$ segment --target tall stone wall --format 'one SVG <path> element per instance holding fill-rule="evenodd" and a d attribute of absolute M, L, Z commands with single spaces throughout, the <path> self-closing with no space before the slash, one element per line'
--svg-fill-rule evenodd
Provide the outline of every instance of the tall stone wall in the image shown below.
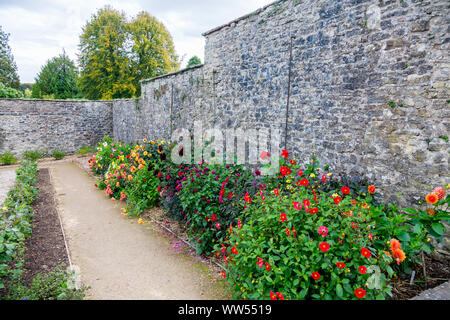
<path fill-rule="evenodd" d="M 194 120 L 203 120 L 208 127 L 214 125 L 224 128 L 260 128 L 270 126 L 278 127 L 287 138 L 282 144 L 302 159 L 309 157 L 313 151 L 324 163 L 328 163 L 336 170 L 343 170 L 351 173 L 364 172 L 374 179 L 385 198 L 395 198 L 399 192 L 403 193 L 402 201 L 416 203 L 428 186 L 446 185 L 449 181 L 448 160 L 449 150 L 448 136 L 450 115 L 449 94 L 450 3 L 445 0 L 424 1 L 336 0 L 286 0 L 276 2 L 244 17 L 205 33 L 205 64 L 200 67 L 152 79 L 142 82 L 143 93 L 141 109 L 127 116 L 129 128 L 136 119 L 142 135 L 153 138 L 168 138 L 174 127 L 191 128 Z"/>
<path fill-rule="evenodd" d="M 176 128 L 183 128 L 192 129 L 194 121 L 199 120 L 207 124 L 214 123 L 216 118 L 214 105 L 209 101 L 213 101 L 212 92 L 212 81 L 204 78 L 203 66 L 201 65 L 163 76 L 142 81 L 142 100 L 114 100 L 114 138 L 126 142 L 137 141 L 145 137 L 157 139 L 169 139 L 172 135 L 172 131 Z"/>
<path fill-rule="evenodd" d="M 70 101 L 11 99 L 0 99 L 0 153 L 10 151 L 19 156 L 26 150 L 40 150 L 50 152 L 56 149 L 62 150 L 69 153 L 77 151 L 80 147 L 94 144 L 106 135 L 112 135 L 112 101 Z"/>

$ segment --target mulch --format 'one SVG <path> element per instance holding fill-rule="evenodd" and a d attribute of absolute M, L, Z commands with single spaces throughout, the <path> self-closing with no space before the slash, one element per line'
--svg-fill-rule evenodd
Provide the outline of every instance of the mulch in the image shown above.
<path fill-rule="evenodd" d="M 423 268 L 421 265 L 417 265 L 414 269 L 416 272 L 413 283 L 410 283 L 411 277 L 397 278 L 391 281 L 393 297 L 391 298 L 394 300 L 408 300 L 418 295 L 428 289 L 434 288 L 450 280 L 450 264 L 446 261 L 439 261 L 429 255 L 425 255 L 425 263 L 427 279 L 425 284 L 424 277 Z"/>
<path fill-rule="evenodd" d="M 69 264 L 65 246 L 64 239 L 56 207 L 55 194 L 50 178 L 49 169 L 44 168 L 39 171 L 36 184 L 39 189 L 38 195 L 33 204 L 34 216 L 32 224 L 33 228 L 31 237 L 25 241 L 26 251 L 24 256 L 23 277 L 24 282 L 29 285 L 34 277 L 41 272 L 50 272 L 56 267 L 62 265 L 66 268 Z"/>

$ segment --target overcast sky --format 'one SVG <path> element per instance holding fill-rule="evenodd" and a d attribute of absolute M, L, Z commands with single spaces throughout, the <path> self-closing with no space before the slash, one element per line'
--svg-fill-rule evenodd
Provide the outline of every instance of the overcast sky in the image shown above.
<path fill-rule="evenodd" d="M 5 32 L 10 34 L 10 44 L 18 69 L 21 83 L 33 82 L 42 65 L 49 59 L 61 53 L 63 48 L 72 59 L 76 60 L 80 33 L 82 28 L 96 10 L 108 4 L 119 10 L 124 11 L 129 18 L 134 16 L 140 11 L 144 10 L 162 21 L 173 37 L 177 54 L 181 57 L 185 56 L 182 66 L 184 67 L 190 57 L 197 54 L 203 62 L 204 48 L 204 40 L 201 34 L 208 30 L 251 12 L 273 1 L 273 0 L 126 0 L 119 1 L 96 0 L 0 0 L 0 24 Z"/>

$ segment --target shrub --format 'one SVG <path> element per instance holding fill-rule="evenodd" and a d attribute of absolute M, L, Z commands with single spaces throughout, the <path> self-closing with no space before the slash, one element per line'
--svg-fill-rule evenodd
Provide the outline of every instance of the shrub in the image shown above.
<path fill-rule="evenodd" d="M 438 243 L 442 242 L 445 231 L 445 227 L 442 221 L 449 221 L 448 207 L 450 203 L 450 197 L 443 188 L 437 188 L 426 197 L 427 200 L 429 195 L 435 196 L 436 202 L 432 203 L 427 203 L 425 209 L 415 208 L 407 208 L 399 209 L 394 204 L 376 206 L 372 206 L 372 217 L 376 223 L 377 227 L 373 234 L 379 235 L 379 239 L 394 239 L 401 241 L 401 250 L 409 258 L 402 261 L 397 261 L 396 270 L 410 274 L 415 264 L 422 264 L 419 260 L 419 254 L 423 251 L 429 254 L 433 252 L 434 246 L 431 237 Z M 374 243 L 375 246 L 380 248 L 386 245 L 380 240 Z M 399 260 L 400 257 L 390 250 L 395 259 Z"/>
<path fill-rule="evenodd" d="M 0 81 L 0 98 L 23 98 L 23 93 L 20 91 L 13 88 L 7 87 L 2 83 Z"/>
<path fill-rule="evenodd" d="M 394 272 L 388 263 L 393 260 L 381 250 L 374 247 L 373 229 L 375 225 L 364 199 L 356 198 L 346 188 L 336 190 L 332 193 L 321 192 L 317 189 L 326 183 L 320 177 L 322 170 L 317 167 L 317 162 L 313 159 L 312 164 L 303 170 L 297 165 L 283 161 L 278 179 L 286 182 L 274 189 L 260 188 L 259 194 L 253 199 L 247 199 L 248 204 L 245 215 L 246 223 L 239 227 L 230 228 L 228 239 L 220 249 L 226 263 L 223 275 L 229 282 L 236 297 L 247 299 L 356 299 L 360 298 L 383 299 L 390 289 L 387 283 Z"/>
<path fill-rule="evenodd" d="M 24 152 L 22 158 L 28 160 L 35 161 L 43 157 L 44 155 L 44 153 L 40 151 L 36 150 L 28 150 Z"/>
<path fill-rule="evenodd" d="M 1 155 L 0 156 L 0 163 L 5 165 L 9 165 L 16 164 L 18 161 L 18 159 L 9 151 Z"/>
<path fill-rule="evenodd" d="M 66 155 L 64 151 L 60 150 L 56 149 L 58 150 L 53 150 L 52 155 L 56 160 L 60 160 L 64 158 Z"/>
<path fill-rule="evenodd" d="M 95 173 L 100 175 L 104 175 L 108 170 L 110 164 L 118 157 L 122 156 L 126 158 L 130 154 L 131 148 L 130 144 L 118 143 L 114 142 L 113 138 L 106 136 L 98 143 L 96 148 L 96 152 L 93 156 L 89 161 L 91 170 Z"/>
<path fill-rule="evenodd" d="M 130 156 L 128 170 L 129 168 L 128 183 L 125 191 L 127 202 L 127 212 L 130 214 L 138 215 L 144 210 L 152 207 L 159 202 L 160 192 L 160 184 L 166 177 L 167 167 L 169 163 L 168 158 L 171 148 L 170 144 L 165 144 L 164 141 L 148 141 L 144 139 L 143 143 L 135 146 L 132 150 Z"/>
<path fill-rule="evenodd" d="M 179 190 L 178 195 L 180 200 L 189 236 L 195 243 L 197 247 L 198 253 L 204 253 L 208 254 L 212 251 L 216 243 L 225 239 L 227 229 L 231 224 L 235 224 L 240 216 L 243 208 L 241 200 L 250 189 L 254 178 L 250 170 L 244 170 L 242 166 L 235 165 L 235 166 L 208 165 L 204 163 L 192 166 L 183 166 L 184 173 L 177 176 Z"/>

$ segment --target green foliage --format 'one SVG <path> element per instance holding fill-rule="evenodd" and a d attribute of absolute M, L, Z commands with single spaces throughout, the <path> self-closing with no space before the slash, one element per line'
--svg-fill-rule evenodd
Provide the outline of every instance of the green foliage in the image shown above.
<path fill-rule="evenodd" d="M 56 160 L 60 160 L 64 158 L 66 155 L 67 154 L 63 151 L 57 149 L 52 151 L 52 155 Z"/>
<path fill-rule="evenodd" d="M 215 244 L 225 239 L 228 226 L 232 224 L 236 223 L 241 214 L 243 206 L 241 200 L 249 189 L 253 180 L 251 171 L 245 170 L 240 166 L 233 166 L 209 165 L 204 163 L 196 165 L 183 167 L 184 171 L 182 175 L 178 175 L 177 180 L 186 176 L 186 180 L 179 187 L 178 197 L 180 200 L 186 222 L 186 226 L 189 236 L 196 246 L 198 253 L 212 253 Z"/>
<path fill-rule="evenodd" d="M 36 175 L 38 171 L 37 162 L 23 161 L 20 166 L 16 171 L 16 182 L 13 188 L 8 192 L 7 197 L 0 209 L 0 289 L 4 287 L 4 279 L 15 279 L 21 274 L 19 257 L 23 249 L 24 240 L 31 235 L 31 222 L 33 215 L 31 204 L 37 195 L 37 188 L 32 186 L 36 181 Z"/>
<path fill-rule="evenodd" d="M 146 79 L 165 74 L 172 71 L 176 71 L 179 67 L 178 58 L 175 53 L 172 37 L 163 24 L 143 10 L 128 24 L 128 28 L 133 44 L 130 55 L 131 69 L 131 76 L 133 80 L 133 84 L 136 89 L 136 96 L 140 96 L 140 89 L 139 80 Z"/>
<path fill-rule="evenodd" d="M 78 151 L 77 149 L 77 154 L 84 155 L 89 154 L 87 153 L 95 152 L 96 149 L 90 146 L 85 146 L 81 147 Z"/>
<path fill-rule="evenodd" d="M 32 87 L 32 98 L 68 99 L 77 97 L 79 92 L 77 84 L 77 70 L 73 61 L 66 55 L 65 51 L 60 55 L 49 60 L 42 67 L 40 72 L 35 79 L 35 83 Z"/>
<path fill-rule="evenodd" d="M 73 283 L 74 273 L 64 269 L 61 265 L 48 273 L 40 273 L 34 278 L 29 288 L 18 281 L 8 289 L 9 293 L 6 299 L 13 300 L 81 300 L 84 298 L 85 292 L 88 288 L 83 286 L 82 288 L 76 289 Z"/>
<path fill-rule="evenodd" d="M 187 68 L 192 67 L 198 65 L 202 64 L 201 63 L 201 59 L 196 56 L 192 56 L 194 57 L 191 57 L 187 64 Z"/>
<path fill-rule="evenodd" d="M 129 61 L 126 54 L 125 43 L 127 39 L 126 20 L 124 13 L 117 11 L 110 7 L 106 6 L 93 15 L 88 23 L 83 28 L 80 38 L 80 53 L 79 60 L 81 69 L 79 85 L 85 97 L 89 99 L 109 99 L 123 97 L 132 97 L 135 93 L 135 89 L 130 86 L 131 81 L 129 67 Z"/>
<path fill-rule="evenodd" d="M 23 98 L 23 96 L 22 92 L 13 88 L 7 87 L 2 83 L 0 81 L 0 98 Z"/>
<path fill-rule="evenodd" d="M 442 221 L 450 221 L 450 217 L 448 211 L 448 206 L 450 203 L 450 197 L 448 194 L 446 198 L 439 201 L 434 205 L 430 206 L 424 210 L 417 208 L 408 208 L 400 209 L 393 204 L 376 206 L 371 206 L 372 217 L 376 223 L 377 228 L 373 231 L 379 240 L 374 242 L 374 246 L 381 248 L 386 246 L 383 240 L 398 239 L 401 243 L 402 249 L 408 258 L 402 263 L 395 266 L 396 270 L 410 274 L 415 264 L 421 264 L 418 258 L 420 253 L 423 251 L 429 254 L 435 249 L 431 240 L 432 236 L 438 243 L 442 242 L 445 229 Z"/>
<path fill-rule="evenodd" d="M 423 251 L 430 253 L 434 250 L 430 237 L 441 242 L 445 231 L 443 221 L 449 221 L 448 208 L 450 198 L 442 188 L 436 188 L 427 198 L 433 209 L 398 209 L 394 204 L 384 205 L 378 200 L 376 189 L 364 176 L 350 176 L 330 173 L 328 166 L 321 168 L 315 157 L 305 166 L 298 165 L 296 159 L 289 159 L 287 150 L 283 150 L 279 175 L 261 178 L 258 172 L 235 165 L 211 165 L 203 162 L 193 165 L 171 163 L 169 156 L 173 146 L 144 139 L 143 143 L 131 146 L 115 142 L 107 137 L 97 145 L 97 154 L 89 161 L 94 172 L 104 174 L 98 185 L 108 196 L 127 201 L 126 214 L 137 215 L 161 201 L 170 216 L 185 222 L 188 235 L 200 253 L 211 254 L 214 250 L 224 265 L 223 274 L 235 298 L 254 299 L 387 299 L 391 294 L 389 282 L 396 274 L 409 273 L 418 261 L 418 254 Z M 320 273 L 320 278 L 313 279 L 314 272 Z M 177 151 L 183 157 L 184 149 Z"/>
<path fill-rule="evenodd" d="M 10 87 L 18 90 L 20 84 L 19 77 L 17 73 L 17 66 L 15 62 L 8 43 L 9 39 L 9 34 L 5 33 L 0 25 L 0 83 L 3 83 L 6 87 Z M 0 97 L 2 97 L 1 92 L 0 88 Z"/>
<path fill-rule="evenodd" d="M 24 160 L 25 159 L 28 160 L 35 161 L 39 159 L 44 157 L 44 153 L 42 151 L 36 150 L 28 150 L 24 152 L 22 156 Z"/>
<path fill-rule="evenodd" d="M 10 165 L 15 164 L 19 161 L 18 160 L 10 151 L 8 151 L 0 155 L 0 164 L 6 165 Z"/>
<path fill-rule="evenodd" d="M 152 207 L 159 202 L 159 193 L 158 188 L 160 184 L 160 181 L 158 177 L 154 175 L 153 171 L 149 171 L 145 169 L 143 170 L 138 170 L 131 181 L 128 182 L 125 189 L 125 193 L 127 198 L 127 211 L 129 215 L 140 215 L 144 210 Z"/>
<path fill-rule="evenodd" d="M 111 137 L 105 136 L 102 140 L 97 143 L 96 152 L 93 156 L 89 161 L 91 166 L 91 170 L 96 174 L 103 175 L 107 172 L 109 167 L 114 160 L 121 156 L 126 157 L 130 154 L 131 148 L 129 144 L 120 143 L 116 143 Z"/>
<path fill-rule="evenodd" d="M 139 81 L 145 78 L 152 77 L 174 71 L 178 68 L 178 64 L 172 39 L 164 25 L 145 12 L 139 13 L 132 21 L 128 22 L 124 13 L 117 11 L 107 5 L 98 11 L 85 26 L 80 37 L 80 60 L 81 72 L 79 84 L 85 97 L 91 99 L 103 99 L 128 98 L 140 95 Z"/>
<path fill-rule="evenodd" d="M 322 192 L 317 189 L 327 184 L 318 163 L 314 159 L 305 169 L 283 160 L 281 169 L 287 168 L 278 178 L 265 180 L 268 189 L 262 188 L 257 196 L 249 201 L 243 219 L 246 223 L 240 228 L 233 228 L 228 235 L 228 240 L 223 243 L 224 248 L 222 252 L 226 258 L 225 275 L 235 297 L 247 299 L 270 299 L 272 293 L 280 292 L 286 299 L 357 299 L 356 289 L 365 289 L 364 299 L 382 299 L 391 292 L 387 282 L 393 274 L 392 269 L 389 265 L 392 259 L 373 246 L 373 231 L 375 224 L 370 216 L 370 212 L 364 204 L 365 199 L 360 198 L 349 190 L 345 191 L 341 188 L 327 192 Z M 315 271 L 320 275 L 320 279 L 312 278 Z M 365 248 L 371 253 L 366 256 L 362 254 Z M 369 268 L 376 272 L 373 276 L 368 272 Z M 366 283 L 373 283 L 372 288 L 367 288 Z M 367 268 L 366 272 L 360 272 L 360 267 Z M 272 186 L 278 187 L 272 190 Z"/>

